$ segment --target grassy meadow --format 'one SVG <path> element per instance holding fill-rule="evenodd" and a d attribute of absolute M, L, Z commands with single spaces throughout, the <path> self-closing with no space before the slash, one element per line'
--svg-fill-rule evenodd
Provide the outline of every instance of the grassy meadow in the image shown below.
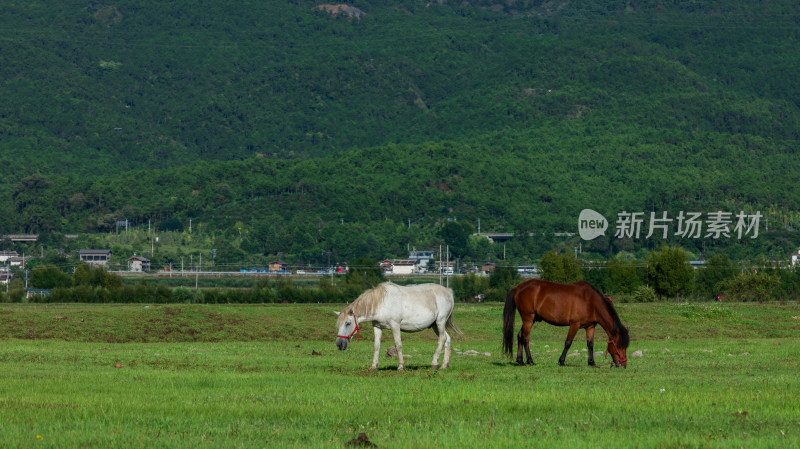
<path fill-rule="evenodd" d="M 378 448 L 548 447 L 591 448 L 662 447 L 800 447 L 799 367 L 800 306 L 796 304 L 656 303 L 618 305 L 618 310 L 632 337 L 627 369 L 587 368 L 584 333 L 579 333 L 565 368 L 556 365 L 567 329 L 536 323 L 531 337 L 536 366 L 516 367 L 500 353 L 501 304 L 457 305 L 454 318 L 466 335 L 455 340 L 451 370 L 430 371 L 429 366 L 435 345 L 434 333 L 404 334 L 404 352 L 409 355 L 404 373 L 395 371 L 396 359 L 382 355 L 380 370 L 371 371 L 372 333 L 368 327 L 346 352 L 336 350 L 333 311 L 342 305 L 300 304 L 229 306 L 189 305 L 157 305 L 0 304 L 0 446 L 10 448 L 118 447 L 133 448 L 345 447 L 362 432 Z M 605 333 L 598 332 L 595 351 L 605 349 Z M 391 333 L 385 333 L 382 353 L 391 344 Z"/>

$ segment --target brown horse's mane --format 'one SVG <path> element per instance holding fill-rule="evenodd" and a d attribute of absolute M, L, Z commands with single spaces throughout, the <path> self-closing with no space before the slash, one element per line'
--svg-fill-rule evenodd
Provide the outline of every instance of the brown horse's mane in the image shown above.
<path fill-rule="evenodd" d="M 583 282 L 595 291 L 604 302 L 613 320 L 613 327 L 612 331 L 617 330 L 620 335 L 619 348 L 627 348 L 629 345 L 629 334 L 627 328 L 622 323 L 613 305 L 613 303 L 609 298 L 593 285 L 587 282 Z"/>

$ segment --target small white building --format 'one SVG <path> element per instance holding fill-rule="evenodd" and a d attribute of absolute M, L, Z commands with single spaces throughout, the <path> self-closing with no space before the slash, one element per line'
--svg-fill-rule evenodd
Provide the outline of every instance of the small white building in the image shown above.
<path fill-rule="evenodd" d="M 15 251 L 0 251 L 0 263 L 4 264 L 8 262 L 10 258 L 17 257 L 20 255 Z"/>
<path fill-rule="evenodd" d="M 383 262 L 381 265 L 384 270 L 386 274 L 393 275 L 401 275 L 412 274 L 415 272 L 416 264 L 414 260 L 408 259 L 391 259 Z"/>
<path fill-rule="evenodd" d="M 415 262 L 418 267 L 418 271 L 422 272 L 427 271 L 429 266 L 430 262 L 434 260 L 434 251 L 429 251 L 417 250 L 415 247 L 409 254 L 409 259 Z"/>
<path fill-rule="evenodd" d="M 790 262 L 791 266 L 795 266 L 799 261 L 800 263 L 800 248 L 798 248 L 790 257 Z"/>
<path fill-rule="evenodd" d="M 9 266 L 14 267 L 18 267 L 24 269 L 25 267 L 26 262 L 33 258 L 30 256 L 21 257 L 17 256 L 18 257 L 12 257 L 8 259 L 8 262 Z"/>
<path fill-rule="evenodd" d="M 11 273 L 9 268 L 7 267 L 0 267 L 0 284 L 6 284 L 10 282 L 13 278 L 12 273 Z"/>
<path fill-rule="evenodd" d="M 134 256 L 128 259 L 127 258 L 128 267 L 128 271 L 135 272 L 144 272 L 150 270 L 150 260 L 146 258 L 139 256 Z"/>

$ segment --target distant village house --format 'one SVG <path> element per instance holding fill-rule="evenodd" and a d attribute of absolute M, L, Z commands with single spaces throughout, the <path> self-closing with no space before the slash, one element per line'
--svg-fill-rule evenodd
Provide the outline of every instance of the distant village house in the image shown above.
<path fill-rule="evenodd" d="M 15 251 L 0 251 L 0 263 L 5 264 L 12 258 L 14 257 L 18 257 L 20 255 Z"/>
<path fill-rule="evenodd" d="M 85 262 L 94 267 L 107 267 L 109 260 L 111 256 L 111 250 L 103 249 L 91 249 L 89 250 L 79 250 L 78 254 L 80 261 Z"/>
<path fill-rule="evenodd" d="M 134 256 L 128 259 L 127 258 L 128 267 L 128 271 L 135 272 L 145 272 L 150 270 L 150 260 L 146 258 L 139 256 Z"/>
<path fill-rule="evenodd" d="M 286 272 L 288 269 L 288 264 L 282 261 L 273 261 L 268 264 L 268 268 L 269 272 Z"/>
<path fill-rule="evenodd" d="M 791 253 L 790 260 L 791 266 L 795 266 L 799 261 L 800 263 L 800 248 L 798 248 L 792 255 Z"/>
<path fill-rule="evenodd" d="M 18 257 L 10 257 L 8 260 L 8 265 L 12 267 L 18 267 L 24 269 L 25 267 L 26 262 L 33 258 L 30 256 L 21 257 L 17 256 Z"/>
<path fill-rule="evenodd" d="M 0 267 L 0 284 L 6 284 L 10 282 L 13 278 L 12 273 L 11 273 L 9 268 L 7 267 Z"/>
<path fill-rule="evenodd" d="M 393 275 L 400 275 L 411 274 L 415 272 L 417 265 L 416 260 L 408 259 L 388 259 L 390 260 L 385 260 L 381 263 L 381 267 L 386 274 Z"/>

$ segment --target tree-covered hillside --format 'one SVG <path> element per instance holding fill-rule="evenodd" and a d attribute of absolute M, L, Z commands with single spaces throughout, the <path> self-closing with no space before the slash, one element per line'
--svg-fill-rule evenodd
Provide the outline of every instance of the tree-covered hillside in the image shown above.
<path fill-rule="evenodd" d="M 442 225 L 459 220 L 491 230 L 516 232 L 520 253 L 555 247 L 553 233 L 574 232 L 579 210 L 590 207 L 612 217 L 620 211 L 760 210 L 773 219 L 773 229 L 786 230 L 798 225 L 797 153 L 800 128 L 800 87 L 796 81 L 800 8 L 793 2 L 696 1 L 692 2 L 481 2 L 360 1 L 348 4 L 362 12 L 357 16 L 333 15 L 315 2 L 117 2 L 113 4 L 32 1 L 9 4 L 0 17 L 0 183 L 0 232 L 107 232 L 122 217 L 138 223 L 195 217 L 235 237 L 244 252 L 295 254 L 358 247 L 377 257 L 402 254 L 408 244 L 442 242 Z M 602 254 L 632 248 L 628 243 L 605 240 L 591 243 Z"/>

